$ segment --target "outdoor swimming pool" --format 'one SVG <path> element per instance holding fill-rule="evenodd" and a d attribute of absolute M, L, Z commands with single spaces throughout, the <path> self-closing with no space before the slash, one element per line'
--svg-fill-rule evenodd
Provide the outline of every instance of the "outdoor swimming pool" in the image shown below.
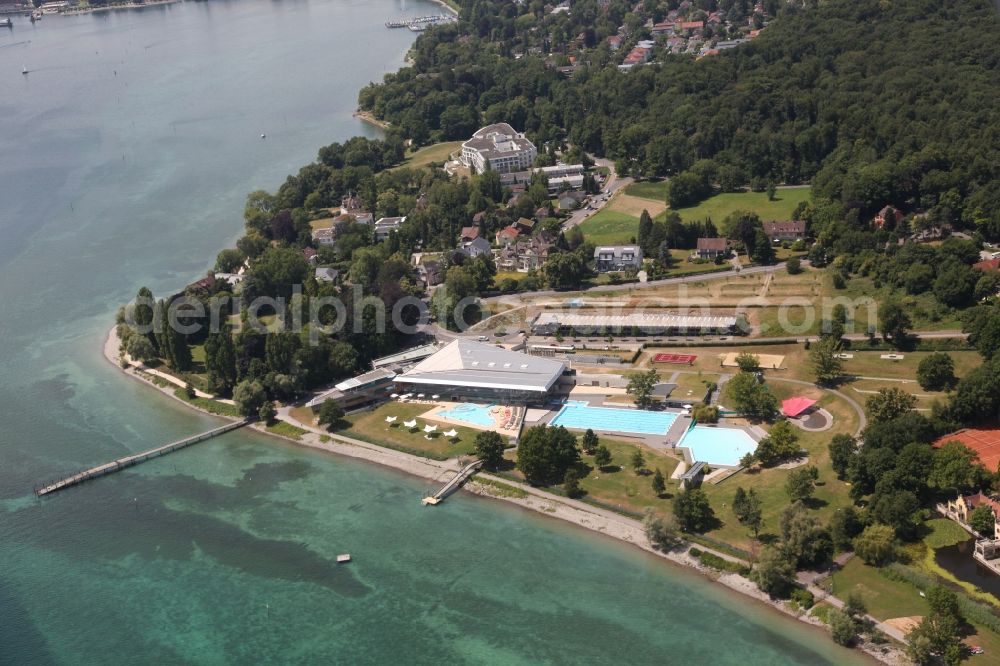
<path fill-rule="evenodd" d="M 710 464 L 735 467 L 739 465 L 739 461 L 745 454 L 755 452 L 758 443 L 747 433 L 741 429 L 718 427 L 694 426 L 684 435 L 678 445 L 689 448 L 695 461 L 703 461 Z"/>
<path fill-rule="evenodd" d="M 560 411 L 551 421 L 551 425 L 583 430 L 590 429 L 597 431 L 606 431 L 627 433 L 664 435 L 676 419 L 678 414 L 669 412 L 656 412 L 631 409 L 592 407 L 583 402 L 567 401 Z"/>
<path fill-rule="evenodd" d="M 461 421 L 488 428 L 492 428 L 496 427 L 496 420 L 490 412 L 496 405 L 482 405 L 471 403 L 462 403 L 445 410 L 439 411 L 436 415 L 457 421 Z"/>

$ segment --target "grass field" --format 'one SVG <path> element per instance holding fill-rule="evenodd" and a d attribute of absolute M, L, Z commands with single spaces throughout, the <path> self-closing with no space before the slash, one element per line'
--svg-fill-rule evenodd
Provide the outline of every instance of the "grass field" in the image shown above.
<path fill-rule="evenodd" d="M 297 440 L 301 439 L 303 435 L 307 434 L 307 431 L 284 421 L 276 421 L 275 423 L 266 426 L 266 430 L 271 433 Z"/>
<path fill-rule="evenodd" d="M 634 196 L 624 193 L 617 193 L 611 201 L 607 204 L 606 208 L 612 211 L 619 212 L 635 216 L 637 219 L 641 214 L 644 209 L 653 217 L 663 212 L 667 207 L 665 202 L 652 200 Z"/>
<path fill-rule="evenodd" d="M 604 245 L 628 243 L 632 241 L 638 232 L 638 217 L 617 211 L 613 211 L 606 207 L 583 222 L 579 227 L 586 240 L 597 245 Z"/>
<path fill-rule="evenodd" d="M 664 203 L 665 206 L 667 191 L 667 181 L 642 181 L 633 183 L 625 187 L 625 193 L 631 196 L 638 197 Z"/>
<path fill-rule="evenodd" d="M 928 610 L 927 601 L 919 595 L 918 590 L 907 583 L 890 580 L 871 567 L 867 566 L 857 558 L 853 558 L 842 568 L 832 575 L 832 593 L 843 600 L 852 592 L 858 594 L 864 602 L 870 614 L 880 620 L 902 617 L 925 615 Z"/>
<path fill-rule="evenodd" d="M 402 163 L 393 168 L 407 168 L 416 169 L 426 167 L 434 163 L 440 164 L 446 162 L 451 154 L 461 149 L 461 141 L 454 141 L 452 142 L 444 142 L 427 146 L 420 148 L 415 152 L 408 155 Z"/>
<path fill-rule="evenodd" d="M 789 220 L 798 204 L 810 199 L 810 187 L 784 188 L 777 190 L 775 201 L 768 200 L 766 193 L 750 192 L 717 194 L 695 206 L 675 209 L 686 222 L 710 218 L 718 225 L 730 213 L 741 210 L 755 212 L 762 221 L 779 220 Z"/>
<path fill-rule="evenodd" d="M 435 459 L 446 459 L 471 453 L 477 431 L 469 428 L 458 426 L 439 426 L 438 432 L 454 427 L 458 435 L 455 443 L 439 434 L 426 440 L 423 431 L 411 432 L 402 426 L 402 422 L 418 418 L 418 427 L 422 428 L 426 423 L 437 424 L 417 417 L 431 409 L 433 405 L 391 402 L 381 405 L 373 410 L 349 416 L 345 419 L 350 425 L 341 431 L 346 436 L 354 437 L 379 445 Z M 384 421 L 387 416 L 397 416 L 396 425 L 391 426 Z"/>

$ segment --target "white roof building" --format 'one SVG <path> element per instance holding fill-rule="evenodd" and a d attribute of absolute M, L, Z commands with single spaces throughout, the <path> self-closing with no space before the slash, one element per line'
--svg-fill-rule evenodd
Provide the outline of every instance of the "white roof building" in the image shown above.
<path fill-rule="evenodd" d="M 466 339 L 457 339 L 395 379 L 396 383 L 419 388 L 425 386 L 443 394 L 456 394 L 467 397 L 519 399 L 542 399 L 548 394 L 565 370 L 565 364 L 555 360 L 512 351 L 493 345 Z"/>
<path fill-rule="evenodd" d="M 480 173 L 484 172 L 487 168 L 501 174 L 528 169 L 533 163 L 538 154 L 536 148 L 523 134 L 516 131 L 507 123 L 498 123 L 481 128 L 468 140 L 462 144 L 461 161 L 465 166 L 473 168 Z"/>
<path fill-rule="evenodd" d="M 543 312 L 538 315 L 531 325 L 533 333 L 543 335 L 550 335 L 562 330 L 574 330 L 580 335 L 602 335 L 609 331 L 623 333 L 628 335 L 635 331 L 640 335 L 700 332 L 719 334 L 736 333 L 739 326 L 739 318 L 735 315 L 714 316 L 696 315 L 634 313 L 612 315 L 584 314 L 569 312 Z"/>

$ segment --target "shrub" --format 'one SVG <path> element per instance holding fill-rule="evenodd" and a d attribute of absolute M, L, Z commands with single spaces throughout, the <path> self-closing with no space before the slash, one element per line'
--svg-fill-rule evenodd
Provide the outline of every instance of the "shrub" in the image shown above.
<path fill-rule="evenodd" d="M 792 601 L 796 603 L 800 607 L 804 609 L 810 609 L 815 603 L 815 599 L 812 593 L 805 589 L 799 588 L 795 588 L 790 595 Z"/>

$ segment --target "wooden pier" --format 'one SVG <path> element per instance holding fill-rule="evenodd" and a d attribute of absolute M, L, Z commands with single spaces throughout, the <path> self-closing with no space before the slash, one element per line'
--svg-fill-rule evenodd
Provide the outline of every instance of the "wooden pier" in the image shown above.
<path fill-rule="evenodd" d="M 251 422 L 249 420 L 235 422 L 149 450 L 114 460 L 95 467 L 90 468 L 35 489 L 35 494 L 39 497 L 71 487 L 92 479 L 107 475 L 138 464 L 150 459 L 162 456 L 177 450 L 221 435 L 245 426 Z"/>
<path fill-rule="evenodd" d="M 422 501 L 424 505 L 436 505 L 455 490 L 482 466 L 482 461 L 476 460 L 465 467 L 443 486 L 438 492 L 431 496 L 425 497 Z"/>

